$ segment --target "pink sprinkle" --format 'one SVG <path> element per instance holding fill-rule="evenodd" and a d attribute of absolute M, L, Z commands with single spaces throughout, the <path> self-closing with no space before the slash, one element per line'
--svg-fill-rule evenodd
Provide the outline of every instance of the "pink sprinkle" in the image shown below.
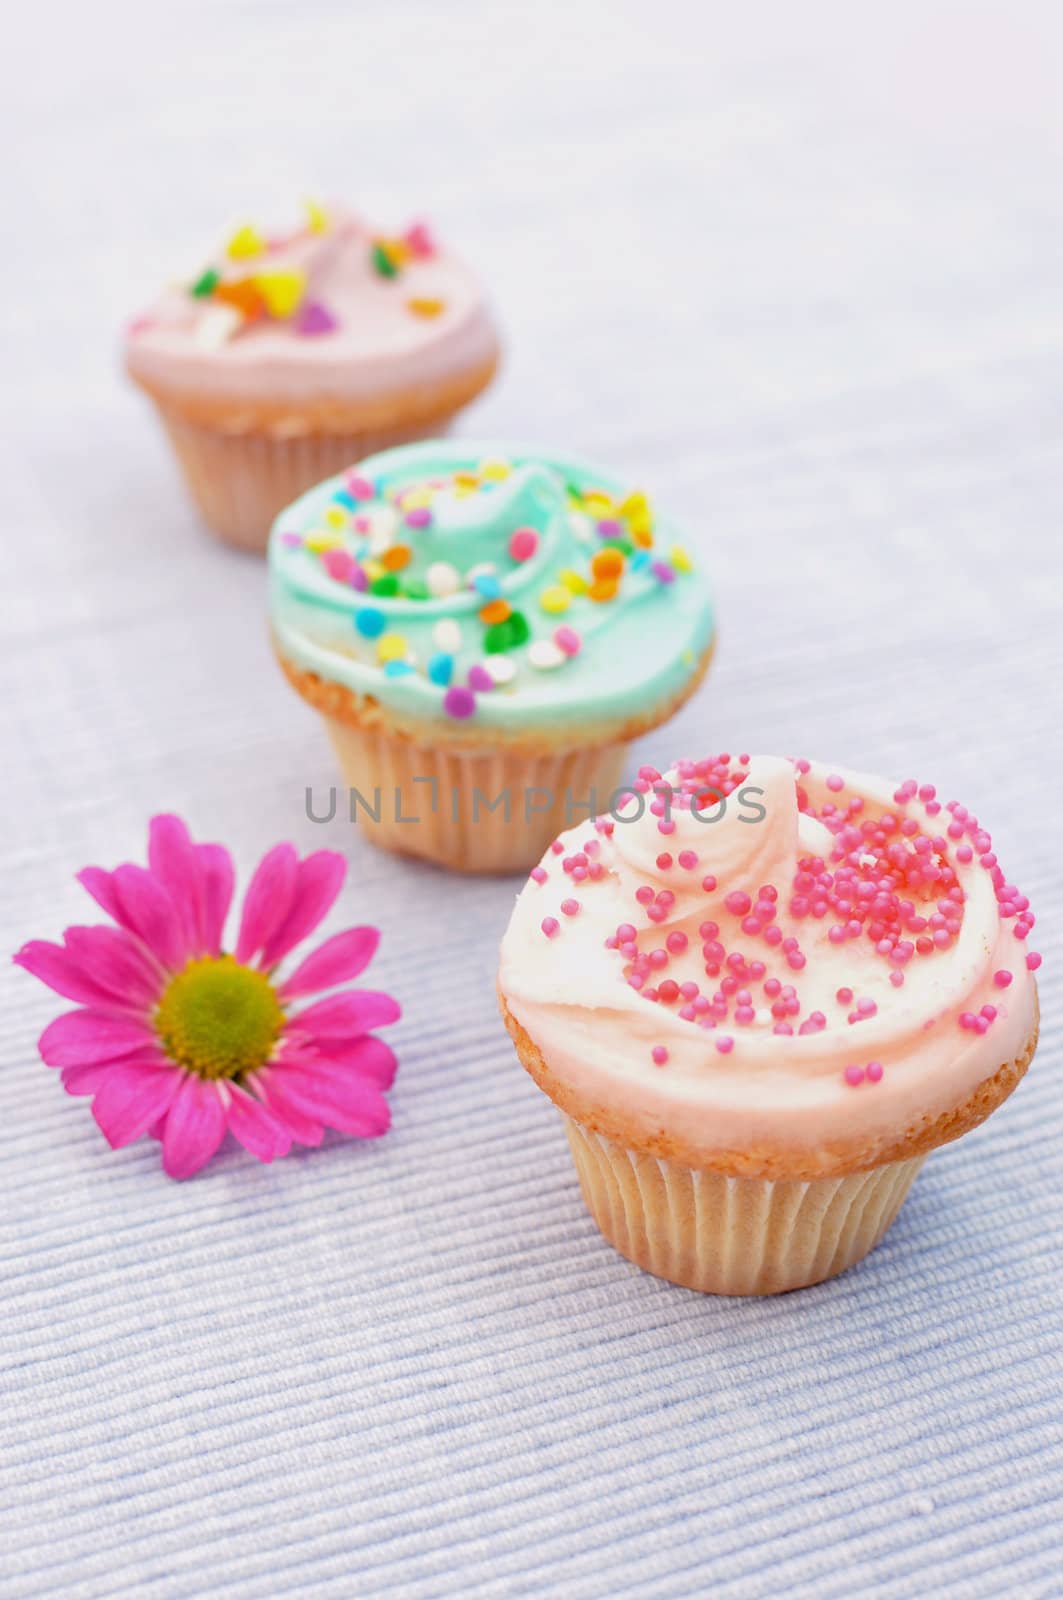
<path fill-rule="evenodd" d="M 458 720 L 463 720 L 472 716 L 475 711 L 475 695 L 471 689 L 456 684 L 448 689 L 443 700 L 443 708 L 446 714 Z"/>
<path fill-rule="evenodd" d="M 668 1059 L 668 1050 L 662 1045 L 655 1045 L 651 1052 L 652 1058 L 655 1064 L 659 1066 L 665 1064 Z"/>
<path fill-rule="evenodd" d="M 733 1050 L 734 1041 L 732 1036 L 726 1035 L 718 1035 L 715 1041 L 716 1047 L 720 1053 L 727 1054 Z"/>
<path fill-rule="evenodd" d="M 737 916 L 744 916 L 750 911 L 752 903 L 751 898 L 748 894 L 742 891 L 733 891 L 725 897 L 724 904 L 731 913 Z"/>
<path fill-rule="evenodd" d="M 864 1080 L 865 1073 L 862 1066 L 855 1064 L 849 1064 L 844 1070 L 844 1078 L 847 1084 L 854 1087 L 860 1085 Z"/>
<path fill-rule="evenodd" d="M 684 850 L 679 853 L 678 858 L 679 865 L 686 870 L 692 870 L 697 866 L 698 862 L 697 854 L 691 850 Z"/>
<path fill-rule="evenodd" d="M 478 663 L 470 668 L 467 678 L 469 688 L 478 692 L 488 692 L 494 688 L 494 681 L 490 674 L 484 666 Z"/>
<path fill-rule="evenodd" d="M 1035 971 L 1039 969 L 1042 963 L 1042 955 L 1036 952 L 1029 952 L 1026 958 L 1026 963 L 1028 970 Z"/>
<path fill-rule="evenodd" d="M 404 236 L 406 242 L 414 255 L 420 258 L 430 258 L 436 253 L 436 244 L 428 224 L 423 221 L 417 221 L 408 228 Z"/>
<path fill-rule="evenodd" d="M 833 792 L 840 792 L 844 786 L 844 781 L 838 774 L 830 774 L 826 780 L 826 787 Z"/>
<path fill-rule="evenodd" d="M 560 839 L 555 839 L 551 844 L 550 848 L 552 853 L 556 855 L 562 855 L 565 847 Z"/>
<path fill-rule="evenodd" d="M 1003 989 L 1009 987 L 1013 980 L 1013 974 L 1008 969 L 1001 969 L 994 973 L 994 982 L 996 986 Z"/>
<path fill-rule="evenodd" d="M 376 497 L 376 490 L 374 484 L 365 477 L 356 473 L 348 476 L 345 481 L 348 492 L 357 500 L 370 501 Z"/>
<path fill-rule="evenodd" d="M 405 514 L 404 520 L 407 525 L 413 528 L 425 528 L 431 524 L 432 516 L 430 508 L 426 507 L 416 507 Z"/>
<path fill-rule="evenodd" d="M 667 935 L 666 944 L 669 951 L 674 954 L 682 953 L 688 946 L 688 935 L 680 930 L 674 930 Z"/>
<path fill-rule="evenodd" d="M 704 877 L 702 881 L 702 889 L 707 893 L 711 893 L 715 891 L 717 887 L 717 878 L 710 874 Z"/>
<path fill-rule="evenodd" d="M 552 938 L 556 936 L 559 931 L 560 925 L 555 918 L 548 916 L 542 920 L 541 929 L 544 934 L 547 938 Z"/>
<path fill-rule="evenodd" d="M 535 867 L 531 871 L 530 876 L 537 884 L 541 884 L 547 881 L 548 875 L 546 870 L 540 865 Z"/>
<path fill-rule="evenodd" d="M 869 1062 L 866 1068 L 866 1076 L 869 1081 L 878 1083 L 883 1075 L 883 1068 L 880 1062 Z"/>
<path fill-rule="evenodd" d="M 517 562 L 525 562 L 535 555 L 539 544 L 539 534 L 533 527 L 520 527 L 514 531 L 510 537 L 508 548 L 511 558 Z"/>
<path fill-rule="evenodd" d="M 553 641 L 564 654 L 571 657 L 577 655 L 581 649 L 582 641 L 581 636 L 572 628 L 566 625 L 561 625 L 554 631 Z"/>
<path fill-rule="evenodd" d="M 656 861 L 656 865 L 659 870 L 665 871 L 670 869 L 673 864 L 673 859 L 670 853 L 664 852 L 657 856 Z"/>
<path fill-rule="evenodd" d="M 290 531 L 280 534 L 281 543 L 290 548 L 299 547 L 303 541 L 301 533 Z"/>
<path fill-rule="evenodd" d="M 567 916 L 574 916 L 580 911 L 581 905 L 578 900 L 571 898 L 566 898 L 561 904 L 560 908 L 563 914 Z"/>
<path fill-rule="evenodd" d="M 296 321 L 296 329 L 301 335 L 316 336 L 334 332 L 340 325 L 337 320 L 321 301 L 305 301 Z"/>

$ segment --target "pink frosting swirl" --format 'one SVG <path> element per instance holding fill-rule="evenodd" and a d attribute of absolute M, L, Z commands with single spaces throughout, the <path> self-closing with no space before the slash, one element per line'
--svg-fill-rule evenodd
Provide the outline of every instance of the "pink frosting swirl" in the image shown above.
<path fill-rule="evenodd" d="M 680 764 L 665 776 L 643 767 L 634 797 L 612 817 L 571 829 L 552 847 L 520 896 L 502 945 L 499 986 L 510 1012 L 539 1048 L 551 1072 L 581 1103 L 619 1112 L 636 1131 L 676 1133 L 702 1153 L 770 1145 L 806 1153 L 851 1142 L 871 1148 L 963 1105 L 1002 1065 L 1022 1056 L 1036 1025 L 1035 956 L 1025 946 L 1033 921 L 1026 898 L 1005 881 L 984 828 L 960 805 L 939 803 L 933 790 L 781 758 L 724 756 Z"/>

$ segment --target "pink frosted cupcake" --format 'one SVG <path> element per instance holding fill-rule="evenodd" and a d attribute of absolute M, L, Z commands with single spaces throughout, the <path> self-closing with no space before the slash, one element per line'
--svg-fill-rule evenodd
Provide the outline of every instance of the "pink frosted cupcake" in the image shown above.
<path fill-rule="evenodd" d="M 191 282 L 172 289 L 129 328 L 125 350 L 126 369 L 155 403 L 182 465 L 190 490 L 210 528 L 230 542 L 262 551 L 275 515 L 308 488 L 374 450 L 444 432 L 454 414 L 487 386 L 498 364 L 499 342 L 480 285 L 469 269 L 420 223 L 395 236 L 381 236 L 352 214 L 310 206 L 305 225 L 278 236 L 241 226 Z"/>
<path fill-rule="evenodd" d="M 982 1122 L 1014 1089 L 1033 1055 L 1038 1035 L 1037 956 L 1025 947 L 1034 916 L 997 864 L 989 835 L 963 806 L 938 802 L 935 790 L 778 758 L 725 755 L 679 765 L 665 776 L 643 767 L 634 795 L 611 816 L 565 834 L 550 848 L 519 898 L 502 945 L 499 984 L 503 1014 L 523 1064 L 562 1111 L 585 1199 L 602 1232 L 621 1252 L 651 1272 L 697 1290 L 760 1295 L 815 1283 L 859 1261 L 887 1231 L 928 1153 Z"/>

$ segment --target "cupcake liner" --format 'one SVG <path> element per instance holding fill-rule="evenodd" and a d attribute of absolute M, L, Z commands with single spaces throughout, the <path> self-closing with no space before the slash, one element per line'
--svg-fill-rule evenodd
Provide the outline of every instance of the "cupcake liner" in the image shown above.
<path fill-rule="evenodd" d="M 835 1276 L 862 1259 L 888 1231 L 925 1159 L 925 1154 L 853 1174 L 807 1181 L 750 1179 L 705 1169 L 693 1169 L 616 1144 L 562 1114 L 586 1205 L 605 1238 L 630 1260 L 655 1275 L 691 1289 L 722 1295 L 767 1295 L 807 1286 Z"/>
<path fill-rule="evenodd" d="M 368 839 L 381 848 L 426 859 L 452 869 L 472 873 L 507 873 L 527 870 L 538 861 L 557 833 L 603 810 L 621 783 L 626 744 L 608 744 L 546 754 L 529 754 L 513 748 L 487 751 L 420 744 L 386 726 L 366 727 L 326 715 L 326 727 L 352 794 L 336 801 L 340 807 L 349 799 L 352 818 Z"/>
<path fill-rule="evenodd" d="M 207 525 L 225 542 L 260 553 L 265 551 L 272 522 L 283 509 L 310 488 L 366 456 L 398 444 L 439 436 L 447 431 L 451 414 L 411 427 L 398 426 L 342 432 L 295 434 L 288 436 L 260 431 L 235 432 L 191 422 L 178 410 L 157 399 L 155 403 L 179 461 L 190 492 Z"/>

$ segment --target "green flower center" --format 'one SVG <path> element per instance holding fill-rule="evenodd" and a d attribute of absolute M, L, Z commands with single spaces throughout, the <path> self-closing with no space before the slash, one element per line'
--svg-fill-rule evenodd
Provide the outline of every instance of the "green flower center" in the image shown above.
<path fill-rule="evenodd" d="M 192 961 L 169 982 L 155 1013 L 155 1026 L 166 1054 L 185 1069 L 209 1080 L 237 1078 L 260 1067 L 269 1058 L 284 1022 L 284 1013 L 271 984 L 263 974 L 241 964 L 228 954 L 216 958 L 204 957 Z"/>

